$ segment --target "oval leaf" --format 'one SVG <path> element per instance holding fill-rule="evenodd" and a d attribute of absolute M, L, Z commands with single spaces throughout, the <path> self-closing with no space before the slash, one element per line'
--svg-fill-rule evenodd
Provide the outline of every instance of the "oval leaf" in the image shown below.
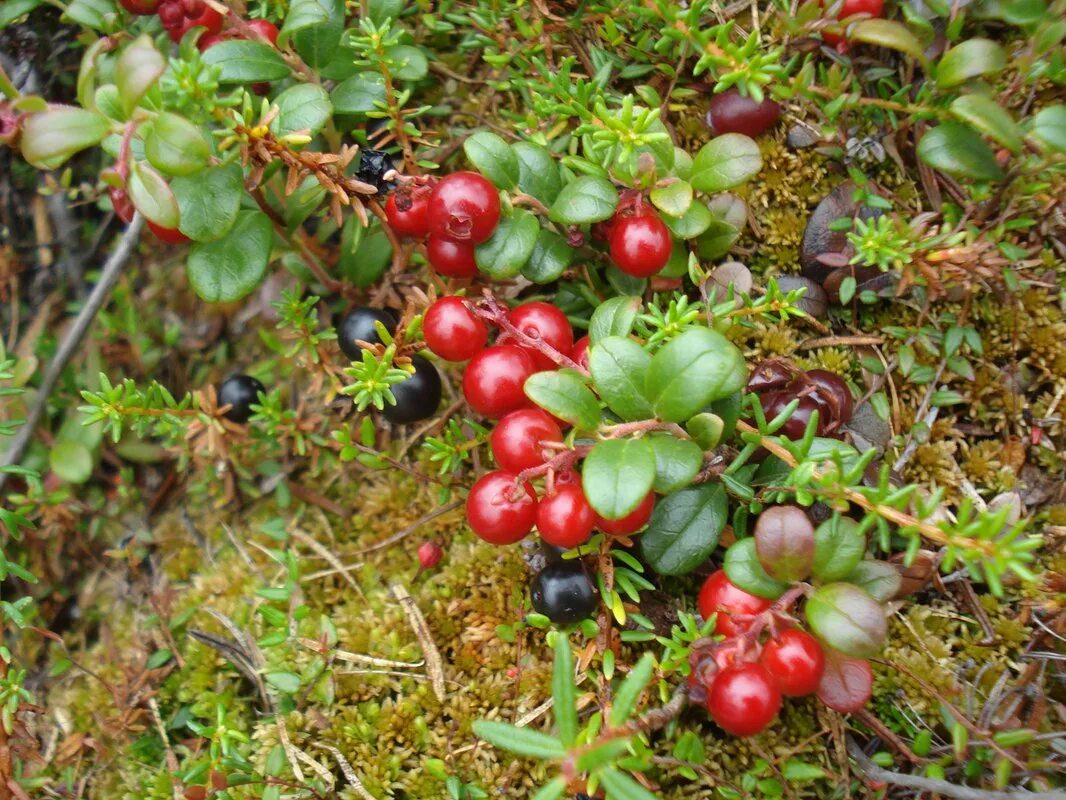
<path fill-rule="evenodd" d="M 280 93 L 274 101 L 279 110 L 277 117 L 270 124 L 271 131 L 278 137 L 293 133 L 301 132 L 313 137 L 323 128 L 332 115 L 333 111 L 328 92 L 321 86 L 316 84 L 300 84 L 291 87 Z"/>
<path fill-rule="evenodd" d="M 273 47 L 262 42 L 243 39 L 230 39 L 214 45 L 204 52 L 201 58 L 205 64 L 216 66 L 220 69 L 219 81 L 223 83 L 235 83 L 268 82 L 282 79 L 290 75 L 290 70 L 278 51 Z"/>
<path fill-rule="evenodd" d="M 650 418 L 653 414 L 652 407 L 643 394 L 646 374 L 652 357 L 634 341 L 620 336 L 610 336 L 592 345 L 589 351 L 590 370 L 598 393 L 611 410 L 624 420 L 631 421 Z"/>
<path fill-rule="evenodd" d="M 815 530 L 804 512 L 798 506 L 785 506 L 770 507 L 758 516 L 754 531 L 755 548 L 760 563 L 769 575 L 776 580 L 790 583 L 805 579 L 810 573 L 815 551 Z"/>
<path fill-rule="evenodd" d="M 191 286 L 201 298 L 209 302 L 230 302 L 244 297 L 258 285 L 264 275 L 273 244 L 273 229 L 269 218 L 260 211 L 244 211 L 239 214 L 231 233 L 224 238 L 194 246 L 189 254 L 187 272 Z"/>
<path fill-rule="evenodd" d="M 633 512 L 652 488 L 656 472 L 656 462 L 654 452 L 650 444 L 643 439 L 615 439 L 598 442 L 592 449 L 584 461 L 582 476 L 583 490 L 594 510 L 605 519 L 619 519 Z"/>
<path fill-rule="evenodd" d="M 689 440 L 678 438 L 668 433 L 653 433 L 646 438 L 654 449 L 656 460 L 656 477 L 652 488 L 659 494 L 668 495 L 689 485 L 699 472 L 703 464 L 703 453 L 699 446 Z"/>
<path fill-rule="evenodd" d="M 831 518 L 821 523 L 817 528 L 814 535 L 814 555 L 812 570 L 815 577 L 823 582 L 832 582 L 842 580 L 852 572 L 864 557 L 867 543 L 856 521 L 835 513 Z"/>
<path fill-rule="evenodd" d="M 756 552 L 754 539 L 750 537 L 736 541 L 727 551 L 722 565 L 731 583 L 754 595 L 774 600 L 781 596 L 788 588 L 788 584 L 776 580 L 768 575 L 760 563 Z"/>
<path fill-rule="evenodd" d="M 1003 173 L 989 147 L 971 127 L 959 122 L 945 122 L 924 134 L 918 144 L 917 151 L 920 158 L 931 167 L 959 177 L 988 181 L 995 181 L 1003 178 Z"/>
<path fill-rule="evenodd" d="M 517 187 L 520 173 L 518 158 L 509 145 L 498 135 L 489 131 L 479 131 L 466 139 L 463 145 L 464 151 L 474 167 L 500 189 L 510 190 Z"/>
<path fill-rule="evenodd" d="M 758 173 L 762 165 L 761 153 L 755 141 L 750 137 L 736 133 L 728 133 L 713 139 L 702 147 L 694 159 L 690 182 L 695 189 L 707 193 L 721 192 L 739 185 Z"/>
<path fill-rule="evenodd" d="M 594 311 L 590 320 L 588 332 L 590 342 L 594 344 L 609 336 L 628 336 L 638 315 L 642 302 L 640 297 L 618 296 L 600 303 Z"/>
<path fill-rule="evenodd" d="M 522 209 L 515 209 L 512 216 L 501 220 L 493 234 L 489 239 L 475 248 L 475 261 L 481 272 L 497 280 L 511 278 L 517 275 L 529 260 L 536 245 L 540 229 L 537 219 L 533 214 Z"/>
<path fill-rule="evenodd" d="M 591 390 L 571 371 L 562 370 L 538 372 L 529 377 L 524 384 L 525 394 L 536 404 L 556 417 L 570 423 L 581 430 L 593 430 L 598 426 L 601 414 L 599 404 Z"/>
<path fill-rule="evenodd" d="M 866 592 L 852 584 L 840 582 L 827 585 L 818 589 L 808 598 L 805 608 L 806 619 L 812 631 L 830 647 L 848 656 L 856 658 L 868 658 L 879 654 L 887 633 L 887 625 L 883 608 Z"/>
<path fill-rule="evenodd" d="M 984 38 L 972 38 L 959 43 L 940 58 L 936 69 L 935 78 L 937 84 L 944 89 L 960 85 L 971 79 L 984 75 L 991 75 L 1002 71 L 1006 66 L 1006 56 L 1002 47 L 995 42 Z"/>
<path fill-rule="evenodd" d="M 645 394 L 661 420 L 673 422 L 683 422 L 701 411 L 708 403 L 731 394 L 741 388 L 747 380 L 747 370 L 741 352 L 721 334 L 705 328 L 694 327 L 689 329 L 672 340 L 655 354 L 647 373 Z"/>
<path fill-rule="evenodd" d="M 192 176 L 175 178 L 171 183 L 171 188 L 176 198 L 180 211 L 180 230 L 195 241 L 202 242 L 218 239 L 229 231 L 235 223 L 243 194 L 243 172 L 238 164 L 231 164 L 205 169 Z"/>
<path fill-rule="evenodd" d="M 199 127 L 180 116 L 169 112 L 162 112 L 147 129 L 144 139 L 144 153 L 149 162 L 155 167 L 168 175 L 181 176 L 191 175 L 200 171 L 206 166 L 211 155 L 210 146 Z"/>
<path fill-rule="evenodd" d="M 876 560 L 864 560 L 846 577 L 846 582 L 853 584 L 865 591 L 878 602 L 884 603 L 896 596 L 902 586 L 902 577 L 899 571 L 891 564 Z"/>
<path fill-rule="evenodd" d="M 655 188 L 650 192 L 649 196 L 652 203 L 669 217 L 679 218 L 684 216 L 692 204 L 693 198 L 693 186 L 685 181 L 678 180 L 665 186 Z"/>
<path fill-rule="evenodd" d="M 558 279 L 572 262 L 575 252 L 562 236 L 546 228 L 540 228 L 534 247 L 526 264 L 522 267 L 521 274 L 530 281 L 540 284 L 550 283 Z"/>
<path fill-rule="evenodd" d="M 386 98 L 386 91 L 384 79 L 379 73 L 366 71 L 358 73 L 349 77 L 337 85 L 329 95 L 336 114 L 365 114 L 376 109 L 378 102 L 384 102 Z"/>
<path fill-rule="evenodd" d="M 97 145 L 108 134 L 111 123 L 106 117 L 96 112 L 74 107 L 54 106 L 47 110 L 30 115 L 24 123 L 20 141 L 22 156 L 32 165 L 40 169 L 54 169 L 60 166 L 73 154 L 83 149 Z"/>
<path fill-rule="evenodd" d="M 951 103 L 950 110 L 955 116 L 977 129 L 1014 153 L 1020 152 L 1023 142 L 1023 134 L 1021 129 L 1008 112 L 992 100 L 982 95 L 963 95 Z"/>
<path fill-rule="evenodd" d="M 850 27 L 848 36 L 849 40 L 862 42 L 896 50 L 911 56 L 924 65 L 927 60 L 920 42 L 906 27 L 895 21 L 877 18 L 860 20 Z"/>
<path fill-rule="evenodd" d="M 139 37 L 124 50 L 116 63 L 114 77 L 125 114 L 130 114 L 147 91 L 163 73 L 166 68 L 166 59 L 155 47 L 150 37 L 146 34 Z"/>
<path fill-rule="evenodd" d="M 1061 152 L 1066 152 L 1066 105 L 1059 104 L 1045 108 L 1035 115 L 1032 121 L 1032 132 L 1035 137 L 1048 148 Z"/>
<path fill-rule="evenodd" d="M 686 240 L 695 238 L 707 231 L 713 221 L 712 214 L 705 204 L 697 201 L 690 204 L 686 212 L 680 217 L 663 216 L 663 221 L 676 239 Z"/>
<path fill-rule="evenodd" d="M 145 162 L 132 162 L 127 188 L 131 200 L 136 208 L 149 220 L 165 228 L 173 229 L 179 226 L 179 208 L 175 197 L 170 187 L 160 174 Z"/>
<path fill-rule="evenodd" d="M 585 175 L 577 178 L 562 189 L 550 208 L 549 216 L 552 221 L 567 225 L 577 225 L 593 223 L 607 219 L 613 214 L 618 202 L 618 193 L 613 184 L 604 178 L 590 175 Z"/>
<path fill-rule="evenodd" d="M 706 483 L 682 489 L 660 500 L 656 505 L 647 528 L 640 538 L 641 552 L 648 564 L 660 575 L 684 575 L 695 569 L 710 556 L 717 544 L 728 517 L 728 505 L 724 488 L 719 483 Z"/>
<path fill-rule="evenodd" d="M 827 648 L 825 652 L 825 667 L 817 691 L 818 698 L 829 708 L 840 713 L 852 713 L 861 709 L 871 697 L 873 685 L 873 674 L 869 662 L 859 659 L 853 659 Z"/>
<path fill-rule="evenodd" d="M 519 173 L 518 186 L 521 191 L 534 197 L 548 206 L 555 201 L 562 188 L 562 178 L 557 164 L 547 148 L 530 142 L 516 142 L 510 146 L 519 162 Z"/>

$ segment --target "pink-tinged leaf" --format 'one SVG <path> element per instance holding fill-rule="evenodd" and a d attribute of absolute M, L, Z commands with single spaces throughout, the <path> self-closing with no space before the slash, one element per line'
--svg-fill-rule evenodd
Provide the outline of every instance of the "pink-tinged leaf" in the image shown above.
<path fill-rule="evenodd" d="M 872 670 L 868 661 L 860 659 L 852 659 L 830 648 L 825 648 L 825 668 L 816 694 L 827 707 L 840 713 L 852 713 L 861 709 L 872 696 L 873 678 Z"/>
<path fill-rule="evenodd" d="M 759 562 L 769 575 L 778 581 L 791 582 L 802 580 L 810 574 L 815 552 L 815 531 L 805 512 L 797 506 L 786 505 L 769 508 L 760 515 L 756 523 L 754 532 L 755 546 Z"/>

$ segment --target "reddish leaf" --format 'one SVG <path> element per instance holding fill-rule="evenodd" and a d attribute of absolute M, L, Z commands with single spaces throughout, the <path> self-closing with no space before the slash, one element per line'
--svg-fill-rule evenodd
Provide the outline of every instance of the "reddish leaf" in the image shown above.
<path fill-rule="evenodd" d="M 860 659 L 852 659 L 830 648 L 825 648 L 825 668 L 816 694 L 828 708 L 843 713 L 852 713 L 862 708 L 872 695 L 873 678 L 871 667 L 868 661 Z"/>

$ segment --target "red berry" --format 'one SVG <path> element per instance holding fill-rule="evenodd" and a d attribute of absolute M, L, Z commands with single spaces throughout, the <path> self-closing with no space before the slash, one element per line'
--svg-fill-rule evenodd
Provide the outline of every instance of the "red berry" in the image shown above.
<path fill-rule="evenodd" d="M 218 34 L 222 27 L 223 17 L 218 11 L 199 0 L 172 0 L 161 3 L 157 12 L 163 24 L 173 41 L 179 42 L 186 33 L 196 27 L 204 27 L 208 34 Z"/>
<path fill-rule="evenodd" d="M 571 350 L 570 355 L 570 359 L 586 370 L 590 370 L 589 359 L 590 338 L 586 335 L 577 340 Z"/>
<path fill-rule="evenodd" d="M 166 228 L 146 219 L 147 226 L 158 239 L 167 244 L 181 244 L 190 241 L 188 237 L 178 229 Z"/>
<path fill-rule="evenodd" d="M 455 296 L 447 296 L 438 300 L 427 310 L 423 322 L 423 333 L 426 344 L 432 352 L 449 361 L 466 361 L 485 348 L 488 336 L 488 327 L 469 310 L 462 298 Z"/>
<path fill-rule="evenodd" d="M 162 0 L 119 0 L 121 6 L 130 13 L 136 15 L 151 15 L 156 13 L 161 1 Z"/>
<path fill-rule="evenodd" d="M 845 20 L 858 14 L 865 14 L 871 17 L 881 17 L 884 9 L 884 0 L 844 0 L 836 19 Z M 838 46 L 845 42 L 846 36 L 824 30 L 822 34 L 824 41 L 833 46 Z"/>
<path fill-rule="evenodd" d="M 753 616 L 765 611 L 771 606 L 771 601 L 748 593 L 731 583 L 723 570 L 718 570 L 706 580 L 698 595 L 698 606 L 701 616 L 706 620 L 713 614 L 717 613 L 715 632 L 728 638 L 736 635 L 746 628 L 746 624 L 733 622 L 732 616 Z"/>
<path fill-rule="evenodd" d="M 463 376 L 463 390 L 465 398 L 472 409 L 486 417 L 498 418 L 512 411 L 532 405 L 523 390 L 526 379 L 536 371 L 533 361 L 523 349 L 509 345 L 497 345 L 483 350 L 473 357 L 467 366 Z"/>
<path fill-rule="evenodd" d="M 564 355 L 568 355 L 574 343 L 572 329 L 564 313 L 552 304 L 538 301 L 523 304 L 511 310 L 508 314 L 508 319 L 518 330 L 535 339 L 540 339 Z M 544 353 L 532 347 L 520 346 L 530 354 L 539 370 L 551 370 L 557 367 L 556 363 Z"/>
<path fill-rule="evenodd" d="M 114 211 L 119 220 L 126 224 L 131 222 L 135 213 L 135 208 L 127 192 L 123 189 L 111 187 L 109 190 L 109 194 Z"/>
<path fill-rule="evenodd" d="M 649 277 L 663 268 L 670 259 L 672 248 L 672 242 L 668 228 L 654 211 L 648 210 L 642 213 L 621 217 L 615 221 L 610 234 L 609 245 L 611 259 L 621 271 L 636 277 Z"/>
<path fill-rule="evenodd" d="M 518 541 L 531 531 L 536 517 L 537 501 L 532 486 L 527 483 L 524 487 L 516 486 L 516 475 L 508 472 L 494 471 L 484 474 L 472 487 L 466 500 L 466 513 L 468 521 L 474 533 L 484 540 L 494 544 L 510 544 Z"/>
<path fill-rule="evenodd" d="M 518 473 L 524 470 L 541 465 L 550 457 L 550 451 L 545 451 L 542 446 L 542 442 L 558 442 L 562 440 L 562 433 L 560 427 L 550 415 L 538 408 L 525 408 L 511 412 L 502 418 L 490 435 L 491 448 L 496 462 L 501 468 Z"/>
<path fill-rule="evenodd" d="M 443 557 L 444 552 L 440 545 L 436 542 L 432 541 L 425 541 L 418 547 L 417 554 L 421 569 L 429 569 L 437 565 Z"/>
<path fill-rule="evenodd" d="M 220 34 L 204 33 L 206 34 L 201 35 L 197 41 L 197 47 L 200 52 L 205 52 L 212 47 L 226 40 L 227 37 Z"/>
<path fill-rule="evenodd" d="M 474 246 L 468 242 L 455 241 L 432 233 L 427 240 L 427 257 L 432 268 L 438 273 L 449 277 L 460 278 L 469 278 L 477 274 L 477 267 L 474 255 Z"/>
<path fill-rule="evenodd" d="M 276 46 L 279 33 L 278 28 L 270 21 L 263 19 L 252 19 L 247 22 L 248 27 L 270 42 L 271 44 Z"/>
<path fill-rule="evenodd" d="M 756 663 L 744 663 L 726 667 L 717 674 L 708 691 L 707 708 L 715 722 L 727 732 L 743 737 L 755 735 L 767 727 L 777 714 L 781 705 L 781 696 L 764 667 Z"/>
<path fill-rule="evenodd" d="M 753 137 L 761 135 L 777 123 L 781 115 L 781 107 L 775 102 L 767 98 L 760 102 L 743 95 L 736 89 L 730 89 L 712 97 L 707 114 L 707 121 L 712 133 L 716 136 L 728 133 L 738 133 Z"/>
<path fill-rule="evenodd" d="M 184 21 L 185 13 L 180 0 L 163 0 L 158 7 L 157 12 L 162 24 L 168 31 L 173 28 L 179 25 Z"/>
<path fill-rule="evenodd" d="M 554 495 L 542 498 L 537 508 L 536 525 L 541 537 L 548 543 L 559 547 L 572 548 L 582 544 L 589 539 L 595 523 L 596 515 L 587 501 L 581 488 L 576 485 L 555 485 Z"/>
<path fill-rule="evenodd" d="M 600 531 L 610 535 L 627 535 L 637 532 L 647 524 L 650 518 L 656 502 L 654 493 L 650 491 L 633 512 L 626 516 L 619 519 L 606 519 L 597 515 L 596 526 Z"/>
<path fill-rule="evenodd" d="M 492 183 L 477 173 L 463 171 L 450 174 L 439 181 L 431 193 L 429 200 L 429 222 L 431 231 L 438 235 L 475 244 L 483 242 L 491 236 L 499 220 L 500 212 L 499 194 Z"/>
<path fill-rule="evenodd" d="M 424 187 L 416 187 L 412 189 L 400 188 L 390 194 L 385 202 L 385 211 L 389 225 L 397 235 L 418 238 L 425 237 L 429 231 L 428 206 L 428 190 Z"/>
<path fill-rule="evenodd" d="M 817 689 L 825 667 L 825 658 L 823 649 L 816 639 L 804 631 L 796 629 L 788 629 L 765 645 L 760 660 L 771 676 L 780 692 L 786 696 L 798 697 L 814 693 Z"/>

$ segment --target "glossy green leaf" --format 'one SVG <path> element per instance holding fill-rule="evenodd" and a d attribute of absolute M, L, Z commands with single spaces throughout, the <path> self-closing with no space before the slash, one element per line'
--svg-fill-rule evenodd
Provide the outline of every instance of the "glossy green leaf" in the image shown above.
<path fill-rule="evenodd" d="M 566 749 L 558 739 L 538 731 L 501 722 L 489 720 L 475 720 L 472 725 L 475 735 L 497 747 L 524 757 L 548 760 L 562 759 L 566 754 Z"/>
<path fill-rule="evenodd" d="M 728 519 L 728 508 L 726 494 L 722 484 L 709 482 L 682 489 L 658 501 L 653 511 L 648 527 L 640 538 L 641 552 L 646 562 L 658 573 L 664 575 L 681 575 L 689 573 L 705 561 L 713 551 Z"/>
<path fill-rule="evenodd" d="M 1060 152 L 1066 152 L 1066 104 L 1057 104 L 1045 108 L 1035 115 L 1032 120 L 1032 134 L 1043 144 L 1050 149 Z"/>
<path fill-rule="evenodd" d="M 562 236 L 547 228 L 540 228 L 534 247 L 526 264 L 522 267 L 521 274 L 530 281 L 540 284 L 547 284 L 559 279 L 575 258 L 575 251 Z"/>
<path fill-rule="evenodd" d="M 130 198 L 137 210 L 141 212 L 145 218 L 165 228 L 176 229 L 179 224 L 179 208 L 175 197 L 168 183 L 158 172 L 145 162 L 135 161 L 131 163 L 127 189 Z"/>
<path fill-rule="evenodd" d="M 685 425 L 686 430 L 699 447 L 705 450 L 709 450 L 717 446 L 721 440 L 725 427 L 723 419 L 715 413 L 709 412 L 701 412 L 687 421 Z"/>
<path fill-rule="evenodd" d="M 223 238 L 194 246 L 190 252 L 187 263 L 187 273 L 191 286 L 201 298 L 209 302 L 231 302 L 245 296 L 258 286 L 265 273 L 273 245 L 273 227 L 268 217 L 260 211 L 241 211 L 229 235 Z"/>
<path fill-rule="evenodd" d="M 650 491 L 656 475 L 656 464 L 654 452 L 650 444 L 644 440 L 620 438 L 598 442 L 589 453 L 583 464 L 582 483 L 585 494 L 593 508 L 599 515 L 607 519 L 619 519 L 633 512 Z"/>
<path fill-rule="evenodd" d="M 814 559 L 812 565 L 813 575 L 822 582 L 830 582 L 842 580 L 853 571 L 865 555 L 867 543 L 855 520 L 835 514 L 820 524 L 815 531 Z"/>
<path fill-rule="evenodd" d="M 279 36 L 279 44 L 283 46 L 291 39 L 292 45 L 304 61 L 313 68 L 323 67 L 330 62 L 338 48 L 345 25 L 345 0 L 292 0 Z"/>
<path fill-rule="evenodd" d="M 145 34 L 136 39 L 122 51 L 115 66 L 114 78 L 125 114 L 129 115 L 147 91 L 151 88 L 166 69 L 166 59 L 156 48 L 150 37 Z"/>
<path fill-rule="evenodd" d="M 279 80 L 289 76 L 290 69 L 276 49 L 262 42 L 243 39 L 230 39 L 214 45 L 204 52 L 202 56 L 204 63 L 220 68 L 219 79 L 222 83 L 236 83 L 267 82 Z"/>
<path fill-rule="evenodd" d="M 886 637 L 887 625 L 883 609 L 871 596 L 861 589 L 848 583 L 833 583 L 819 588 L 808 598 L 805 608 L 806 619 L 812 631 L 830 647 L 847 656 L 858 658 L 871 658 L 879 653 Z"/>
<path fill-rule="evenodd" d="M 1003 173 L 996 160 L 992 150 L 971 127 L 960 122 L 945 122 L 925 133 L 918 144 L 917 152 L 922 161 L 934 168 L 958 177 L 989 181 L 1002 180 Z"/>
<path fill-rule="evenodd" d="M 349 77 L 339 83 L 331 92 L 330 97 L 334 110 L 338 114 L 353 114 L 362 115 L 377 109 L 377 103 L 384 102 L 386 98 L 386 91 L 384 79 L 379 73 L 370 71 L 363 71 Z"/>
<path fill-rule="evenodd" d="M 676 337 L 656 353 L 647 372 L 645 393 L 659 418 L 665 421 L 682 422 L 700 412 L 708 403 L 731 394 L 743 386 L 747 379 L 747 369 L 740 350 L 720 334 L 707 328 L 693 327 Z"/>
<path fill-rule="evenodd" d="M 607 219 L 612 216 L 618 201 L 618 192 L 611 182 L 603 178 L 589 175 L 579 177 L 563 187 L 550 208 L 549 216 L 552 221 L 567 225 L 577 225 L 593 223 Z"/>
<path fill-rule="evenodd" d="M 402 80 L 413 81 L 420 80 L 428 75 L 429 62 L 427 56 L 420 48 L 409 45 L 396 45 L 386 50 L 386 55 L 400 65 L 393 72 L 395 78 Z"/>
<path fill-rule="evenodd" d="M 515 209 L 512 216 L 501 220 L 490 239 L 475 247 L 475 260 L 481 272 L 496 280 L 511 278 L 517 275 L 529 260 L 536 245 L 540 229 L 539 222 L 533 214 L 523 209 Z"/>
<path fill-rule="evenodd" d="M 477 171 L 490 180 L 496 187 L 506 190 L 514 189 L 518 184 L 520 170 L 518 157 L 509 145 L 498 135 L 490 131 L 479 131 L 466 139 L 463 144 L 465 154 Z"/>
<path fill-rule="evenodd" d="M 274 100 L 274 104 L 279 108 L 279 113 L 270 126 L 272 132 L 278 136 L 299 132 L 305 133 L 313 137 L 322 129 L 332 116 L 333 110 L 328 94 L 324 88 L 317 84 L 297 84 L 283 91 Z"/>
<path fill-rule="evenodd" d="M 576 739 L 578 728 L 578 719 L 576 705 L 576 692 L 572 652 L 567 636 L 561 630 L 556 637 L 553 670 L 552 688 L 554 721 L 559 732 L 559 737 L 565 746 L 572 747 Z"/>
<path fill-rule="evenodd" d="M 572 424 L 580 430 L 594 430 L 599 424 L 601 413 L 599 404 L 594 394 L 574 372 L 569 370 L 537 372 L 528 378 L 524 385 L 525 394 L 536 404 L 553 415 Z"/>
<path fill-rule="evenodd" d="M 866 592 L 878 602 L 884 603 L 893 598 L 900 590 L 902 583 L 902 578 L 898 570 L 891 564 L 876 560 L 864 560 L 844 579 L 847 583 L 854 584 Z"/>
<path fill-rule="evenodd" d="M 971 38 L 960 43 L 941 56 L 935 72 L 936 83 L 942 88 L 950 88 L 961 84 L 976 77 L 996 74 L 1006 67 L 1006 55 L 1002 47 L 995 42 L 984 38 Z"/>
<path fill-rule="evenodd" d="M 230 230 L 235 222 L 244 192 L 243 173 L 239 165 L 230 164 L 222 166 L 212 167 L 186 177 L 177 177 L 171 183 L 171 189 L 177 201 L 180 212 L 180 230 L 187 236 L 195 241 L 204 242 L 220 238 Z"/>
<path fill-rule="evenodd" d="M 1023 142 L 1023 132 L 1008 111 L 989 98 L 983 95 L 972 94 L 958 97 L 950 106 L 951 112 L 958 118 L 994 140 L 1014 153 L 1020 152 Z"/>
<path fill-rule="evenodd" d="M 558 165 L 548 149 L 531 142 L 516 142 L 510 146 L 519 162 L 519 173 L 518 186 L 521 191 L 534 197 L 546 205 L 552 205 L 562 188 L 562 179 Z"/>
<path fill-rule="evenodd" d="M 665 186 L 655 188 L 648 194 L 652 204 L 669 217 L 679 218 L 684 216 L 693 202 L 693 186 L 685 181 L 678 180 Z"/>
<path fill-rule="evenodd" d="M 653 488 L 658 494 L 668 495 L 690 484 L 699 472 L 703 464 L 703 453 L 699 446 L 690 440 L 682 439 L 668 433 L 653 433 L 646 437 L 653 447 L 656 459 L 656 476 Z"/>
<path fill-rule="evenodd" d="M 714 218 L 705 204 L 699 201 L 691 202 L 685 213 L 680 217 L 663 216 L 663 221 L 674 237 L 676 239 L 686 240 L 695 238 L 706 232 L 712 223 Z"/>
<path fill-rule="evenodd" d="M 776 580 L 766 573 L 758 558 L 754 539 L 750 537 L 745 539 L 740 539 L 730 546 L 725 555 L 723 568 L 731 583 L 754 595 L 774 600 L 781 596 L 788 588 L 789 584 Z"/>
<path fill-rule="evenodd" d="M 631 421 L 650 418 L 654 414 L 651 405 L 643 394 L 647 369 L 651 362 L 651 356 L 633 340 L 619 336 L 609 336 L 590 346 L 589 354 L 590 372 L 601 397 L 611 410 L 624 420 Z"/>
<path fill-rule="evenodd" d="M 48 110 L 33 114 L 26 118 L 19 141 L 23 157 L 32 165 L 40 169 L 55 169 L 80 150 L 97 145 L 109 132 L 111 123 L 107 118 L 96 112 L 68 106 L 51 106 Z"/>
<path fill-rule="evenodd" d="M 144 153 L 149 162 L 160 171 L 173 176 L 188 176 L 203 170 L 211 156 L 210 144 L 204 136 L 200 127 L 193 124 L 183 117 L 169 112 L 161 112 L 146 129 L 144 136 Z"/>
<path fill-rule="evenodd" d="M 761 154 L 755 141 L 744 134 L 729 133 L 714 138 L 702 147 L 694 158 L 690 182 L 695 189 L 707 193 L 721 192 L 740 185 L 758 173 L 762 166 Z"/>
<path fill-rule="evenodd" d="M 921 63 L 926 64 L 927 60 L 920 42 L 905 26 L 896 21 L 878 18 L 871 18 L 858 21 L 849 27 L 848 40 L 862 42 L 899 51 L 911 56 Z"/>
<path fill-rule="evenodd" d="M 642 302 L 641 297 L 623 296 L 618 296 L 609 299 L 599 304 L 594 311 L 590 320 L 588 336 L 592 345 L 609 336 L 628 336 L 632 329 L 641 308 Z"/>

